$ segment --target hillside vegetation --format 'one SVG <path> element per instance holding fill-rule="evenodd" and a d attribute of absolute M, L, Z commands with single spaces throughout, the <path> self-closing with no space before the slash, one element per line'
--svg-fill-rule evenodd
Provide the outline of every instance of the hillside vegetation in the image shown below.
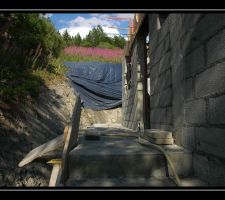
<path fill-rule="evenodd" d="M 98 26 L 92 29 L 87 36 L 83 39 L 81 37 L 79 33 L 76 36 L 72 37 L 71 37 L 67 31 L 67 29 L 62 35 L 63 38 L 65 42 L 66 47 L 67 46 L 71 46 L 76 45 L 74 46 L 91 47 L 95 47 L 111 49 L 118 48 L 124 48 L 126 41 L 124 38 L 125 37 L 114 35 L 114 37 L 110 37 L 105 33 L 100 25 L 98 25 Z"/>
<path fill-rule="evenodd" d="M 62 79 L 66 70 L 65 66 L 63 64 L 64 61 L 95 61 L 114 62 L 119 63 L 123 54 L 122 48 L 125 46 L 125 40 L 122 36 L 107 37 L 100 25 L 90 31 L 86 38 L 82 39 L 79 34 L 74 37 L 69 36 L 68 32 L 66 31 L 61 35 L 55 28 L 51 21 L 42 14 L 36 13 L 1 13 L 0 16 L 0 78 L 0 108 L 6 108 L 7 105 L 16 104 L 29 101 L 38 96 L 40 92 L 40 87 L 51 82 L 54 79 Z"/>

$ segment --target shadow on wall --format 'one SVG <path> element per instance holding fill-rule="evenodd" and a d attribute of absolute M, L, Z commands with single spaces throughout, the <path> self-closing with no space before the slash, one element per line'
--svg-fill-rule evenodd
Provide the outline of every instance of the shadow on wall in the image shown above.
<path fill-rule="evenodd" d="M 192 99 L 193 99 L 194 85 L 193 79 L 195 75 L 195 73 L 203 63 L 201 63 L 204 58 L 202 52 L 192 49 L 197 47 L 195 43 L 199 43 L 200 38 L 197 39 L 195 35 L 197 35 L 199 31 L 192 27 L 198 23 L 202 18 L 205 14 L 181 14 L 182 19 L 180 18 L 177 28 L 173 25 L 174 26 L 171 30 L 175 27 L 178 35 L 179 33 L 179 38 L 178 43 L 176 38 L 172 38 L 170 42 L 174 41 L 174 44 L 172 44 L 172 55 L 170 60 L 172 67 L 172 73 L 173 101 L 173 118 L 174 132 L 177 144 L 186 146 L 187 148 L 186 142 L 190 143 L 194 143 L 194 132 L 187 136 L 186 133 L 187 128 L 184 128 L 187 124 L 188 119 L 193 120 L 195 119 L 197 113 L 199 119 L 206 117 L 201 111 L 198 106 L 191 105 L 185 104 Z M 196 20 L 194 25 L 193 20 Z"/>
<path fill-rule="evenodd" d="M 195 175 L 205 181 L 211 186 L 221 186 L 225 184 L 224 155 L 224 144 L 225 140 L 224 133 L 225 121 L 224 106 L 225 98 L 224 94 L 225 90 L 224 43 L 224 14 L 190 14 L 186 15 L 182 24 L 181 30 L 187 30 L 185 34 L 180 38 L 180 42 L 177 42 L 176 47 L 177 51 L 171 59 L 173 74 L 173 113 L 175 132 L 176 136 L 181 144 L 187 148 L 194 151 L 194 163 Z"/>

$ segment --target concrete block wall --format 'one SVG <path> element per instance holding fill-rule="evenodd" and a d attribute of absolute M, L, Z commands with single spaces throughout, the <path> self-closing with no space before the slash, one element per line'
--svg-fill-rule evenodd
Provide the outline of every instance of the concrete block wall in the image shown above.
<path fill-rule="evenodd" d="M 138 125 L 139 120 L 137 116 L 138 108 L 137 104 L 138 98 L 138 92 L 137 94 L 138 88 L 138 83 L 137 79 L 139 78 L 140 74 L 139 72 L 138 74 L 138 53 L 139 47 L 137 39 L 134 43 L 131 56 L 131 82 L 130 87 L 125 93 L 125 88 L 123 88 L 123 106 L 122 104 L 123 110 L 123 126 L 127 127 L 131 129 L 136 129 Z M 124 74 L 125 62 L 126 62 L 124 59 L 123 64 L 123 72 Z M 124 78 L 125 78 L 124 76 L 123 80 L 124 82 Z"/>
<path fill-rule="evenodd" d="M 168 130 L 172 130 L 175 139 L 175 143 L 193 151 L 193 162 L 194 172 L 196 176 L 205 181 L 211 186 L 225 186 L 225 98 L 225 13 L 170 13 L 164 22 L 160 25 L 159 18 L 159 14 L 153 13 L 146 15 L 148 19 L 150 52 L 148 52 L 149 58 L 148 70 L 150 71 L 150 124 L 152 128 Z M 140 109 L 140 101 L 142 101 L 138 92 L 138 85 L 140 78 L 143 74 L 138 69 L 140 63 L 141 47 L 137 37 L 131 50 L 132 66 L 132 78 L 131 87 L 123 97 L 123 122 L 124 126 L 135 129 L 140 119 L 140 113 L 145 111 Z"/>
<path fill-rule="evenodd" d="M 150 40 L 150 61 L 151 95 L 150 99 L 151 105 L 151 128 L 172 129 L 176 143 L 193 151 L 193 163 L 195 175 L 205 181 L 211 186 L 225 186 L 225 119 L 225 13 L 186 13 L 184 14 L 169 14 L 166 20 L 162 25 L 160 29 L 151 30 L 149 34 Z M 157 23 L 157 14 L 149 14 L 149 26 L 158 27 L 153 23 Z"/>
<path fill-rule="evenodd" d="M 150 46 L 149 50 L 150 60 L 148 67 L 150 71 L 150 110 L 151 128 L 172 130 L 172 68 L 170 62 L 171 57 L 170 36 L 170 21 L 168 17 L 162 25 L 159 24 L 159 18 L 158 14 L 149 14 L 148 17 L 149 31 L 150 29 L 149 38 L 149 42 Z"/>

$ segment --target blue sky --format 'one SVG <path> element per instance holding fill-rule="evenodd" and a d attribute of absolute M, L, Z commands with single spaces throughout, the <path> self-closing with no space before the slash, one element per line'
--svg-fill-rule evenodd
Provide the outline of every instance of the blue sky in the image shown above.
<path fill-rule="evenodd" d="M 114 20 L 107 18 L 110 17 L 129 18 L 130 20 L 133 16 L 134 15 L 131 13 L 79 13 L 75 14 L 63 13 L 56 14 L 58 13 L 51 13 L 47 14 L 47 15 L 53 23 L 57 30 L 61 33 L 67 30 L 70 35 L 73 36 L 77 34 L 79 32 L 82 38 L 83 37 L 84 38 L 92 28 L 100 24 L 103 28 L 104 32 L 113 37 L 115 33 L 116 34 L 127 34 L 127 30 L 126 30 L 111 28 L 109 27 L 114 27 L 127 28 L 128 26 L 128 20 Z M 126 37 L 128 36 L 124 35 L 122 36 Z"/>

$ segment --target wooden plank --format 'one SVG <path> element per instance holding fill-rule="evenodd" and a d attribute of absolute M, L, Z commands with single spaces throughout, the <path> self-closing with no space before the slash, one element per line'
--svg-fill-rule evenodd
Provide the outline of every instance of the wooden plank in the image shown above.
<path fill-rule="evenodd" d="M 170 139 L 174 137 L 172 137 L 172 133 L 171 131 L 167 131 L 154 129 L 145 129 L 144 131 L 144 135 L 145 135 L 152 138 L 165 139 Z"/>
<path fill-rule="evenodd" d="M 80 96 L 77 96 L 74 108 L 74 110 L 72 118 L 71 123 L 68 127 L 68 132 L 65 143 L 62 155 L 62 167 L 63 171 L 62 172 L 62 176 L 61 180 L 62 184 L 66 184 L 65 183 L 68 178 L 68 155 L 71 150 L 77 145 L 78 139 L 79 125 L 80 121 L 81 109 L 81 103 Z"/>
<path fill-rule="evenodd" d="M 160 139 L 162 138 L 154 138 L 144 135 L 143 134 L 142 138 L 146 139 L 146 140 L 151 142 L 152 143 L 160 145 L 170 145 L 174 144 L 174 139 L 172 138 Z"/>
<path fill-rule="evenodd" d="M 46 154 L 46 155 L 50 153 L 50 152 L 54 152 L 56 150 L 63 149 L 63 143 L 64 145 L 63 136 L 64 138 L 63 134 L 54 139 L 37 147 L 28 153 L 18 165 L 20 167 L 22 167 L 27 164 L 38 158 L 39 158 Z"/>
<path fill-rule="evenodd" d="M 62 171 L 61 164 L 55 164 L 53 165 L 53 169 L 52 171 L 50 180 L 49 185 L 49 187 L 53 187 L 61 185 L 60 184 L 61 177 Z"/>

